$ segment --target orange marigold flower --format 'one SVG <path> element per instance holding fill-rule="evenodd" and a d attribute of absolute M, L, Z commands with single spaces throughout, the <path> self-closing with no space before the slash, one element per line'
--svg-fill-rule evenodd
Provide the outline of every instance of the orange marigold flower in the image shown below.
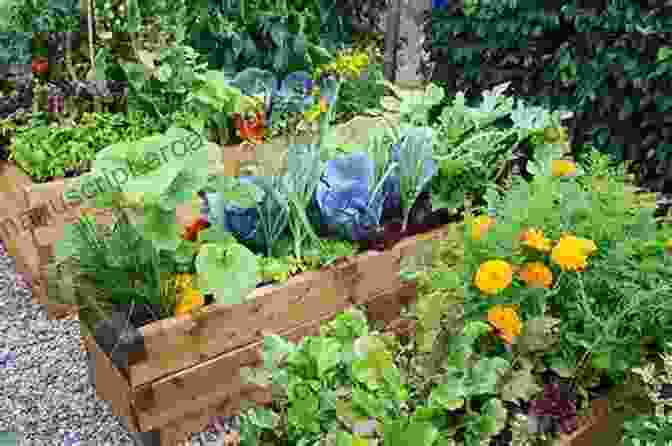
<path fill-rule="evenodd" d="M 577 170 L 576 164 L 573 161 L 561 159 L 562 160 L 554 160 L 552 163 L 552 175 L 558 177 L 566 176 L 570 176 L 576 174 Z"/>
<path fill-rule="evenodd" d="M 475 240 L 480 240 L 485 233 L 495 222 L 493 218 L 487 215 L 480 215 L 473 220 L 471 230 L 472 228 L 472 238 Z"/>
<path fill-rule="evenodd" d="M 532 228 L 534 229 L 529 229 L 522 234 L 521 239 L 523 242 L 523 244 L 531 248 L 544 252 L 549 252 L 551 249 L 551 241 L 546 238 L 541 230 L 536 229 Z"/>
<path fill-rule="evenodd" d="M 487 315 L 488 322 L 495 328 L 496 335 L 509 344 L 513 343 L 514 339 L 521 334 L 523 325 L 515 306 L 494 305 L 488 312 Z"/>
<path fill-rule="evenodd" d="M 496 294 L 508 287 L 512 283 L 513 275 L 513 270 L 510 264 L 501 260 L 491 260 L 483 263 L 479 268 L 475 277 L 475 284 L 483 293 L 490 294 Z"/>
<path fill-rule="evenodd" d="M 328 99 L 324 96 L 320 98 L 320 103 L 319 101 L 320 107 L 320 111 L 321 113 L 325 113 L 328 111 L 329 107 Z"/>
<path fill-rule="evenodd" d="M 590 240 L 569 235 L 562 237 L 558 243 L 553 249 L 551 253 L 551 259 L 561 267 L 564 271 L 583 271 L 587 264 L 587 257 L 591 254 L 595 252 L 597 248 L 594 242 Z"/>
<path fill-rule="evenodd" d="M 534 287 L 550 288 L 553 278 L 551 270 L 542 262 L 531 262 L 523 265 L 518 274 L 522 280 L 526 282 L 527 285 Z"/>

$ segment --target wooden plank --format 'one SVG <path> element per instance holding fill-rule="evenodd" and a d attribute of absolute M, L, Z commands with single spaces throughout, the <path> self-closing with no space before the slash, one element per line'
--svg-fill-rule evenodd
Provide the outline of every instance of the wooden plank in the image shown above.
<path fill-rule="evenodd" d="M 196 414 L 204 414 L 205 408 L 220 407 L 224 405 L 231 407 L 238 403 L 231 399 L 252 388 L 242 382 L 239 373 L 240 367 L 260 365 L 263 346 L 263 339 L 222 355 L 216 358 L 152 383 L 150 387 L 154 398 L 159 405 L 137 409 L 139 424 L 144 431 L 163 427 L 172 423 L 178 423 Z M 284 331 L 276 333 L 295 342 L 306 336 L 319 334 L 319 328 L 322 322 L 335 318 L 337 312 Z M 135 392 L 134 406 L 148 406 L 147 401 L 139 401 L 138 398 L 145 397 L 150 393 L 144 390 Z M 203 419 L 205 425 L 209 420 Z"/>
<path fill-rule="evenodd" d="M 263 338 L 254 343 L 218 357 L 133 391 L 132 404 L 137 413 L 139 425 L 144 430 L 161 429 L 177 420 L 185 420 L 190 417 L 191 409 L 201 414 L 205 410 L 224 403 L 236 406 L 240 401 L 240 395 L 254 388 L 242 383 L 239 374 L 240 368 L 260 365 Z M 409 283 L 404 286 L 401 292 L 393 292 L 375 296 L 367 306 L 368 312 L 379 321 L 388 323 L 398 318 L 402 307 L 415 297 L 415 285 Z M 348 307 L 341 310 L 324 314 L 320 317 L 291 329 L 276 333 L 295 342 L 306 336 L 319 334 L 320 325 L 334 318 Z M 191 432 L 185 428 L 180 428 L 184 432 Z M 207 416 L 202 419 L 207 425 Z"/>
<path fill-rule="evenodd" d="M 325 313 L 340 310 L 351 303 L 332 268 L 316 272 L 302 274 L 281 285 L 264 287 L 254 290 L 251 301 L 233 306 L 211 304 L 203 309 L 204 317 L 195 323 L 191 317 L 164 319 L 140 328 L 144 338 L 147 355 L 146 360 L 130 365 L 129 374 L 132 387 L 137 388 L 162 377 L 194 365 L 220 354 L 248 344 L 262 338 L 261 330 L 281 331 L 295 327 L 319 317 Z"/>
<path fill-rule="evenodd" d="M 302 274 L 282 284 L 259 288 L 252 293 L 249 302 L 234 306 L 210 305 L 204 308 L 202 317 L 196 323 L 191 316 L 161 320 L 140 328 L 144 338 L 147 354 L 146 358 L 129 366 L 130 383 L 134 389 L 156 380 L 257 340 L 261 338 L 261 330 L 279 331 L 289 329 L 315 319 L 326 313 L 342 309 L 353 303 L 365 304 L 375 296 L 385 293 L 398 292 L 403 286 L 399 276 L 399 266 L 402 256 L 411 256 L 418 240 L 441 237 L 446 232 L 441 227 L 429 235 L 425 234 L 401 242 L 398 247 L 382 252 L 366 252 L 336 266 Z"/>
<path fill-rule="evenodd" d="M 95 362 L 94 372 L 95 376 L 95 386 L 98 397 L 111 403 L 112 411 L 114 415 L 126 418 L 129 430 L 138 432 L 139 428 L 134 411 L 131 405 L 131 390 L 129 384 L 113 365 L 105 353 L 100 350 L 96 342 L 89 336 L 85 336 L 84 341 L 87 351 L 92 355 Z"/>

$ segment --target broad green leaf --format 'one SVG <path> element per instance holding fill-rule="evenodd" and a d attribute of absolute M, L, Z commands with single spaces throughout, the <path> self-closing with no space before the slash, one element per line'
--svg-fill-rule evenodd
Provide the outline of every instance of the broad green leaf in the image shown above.
<path fill-rule="evenodd" d="M 241 182 L 238 178 L 234 177 L 219 175 L 208 177 L 208 183 L 205 189 L 208 192 L 217 192 L 221 198 L 222 202 L 235 205 L 244 208 L 253 208 L 264 198 L 264 190 L 256 184 L 245 182 Z M 218 212 L 214 215 L 220 215 Z"/>
<path fill-rule="evenodd" d="M 218 112 L 227 111 L 234 111 L 240 102 L 241 95 L 241 91 L 237 88 L 231 85 L 230 82 L 223 71 L 209 70 L 204 74 L 204 82 L 200 88 L 193 93 L 195 98 L 211 107 Z"/>
<path fill-rule="evenodd" d="M 263 429 L 271 429 L 275 428 L 278 424 L 280 419 L 279 415 L 269 409 L 257 407 L 252 410 L 248 413 L 249 420 L 256 426 Z"/>
<path fill-rule="evenodd" d="M 395 367 L 392 354 L 388 350 L 384 341 L 378 337 L 371 335 L 367 335 L 360 338 L 355 341 L 353 350 L 357 358 L 352 364 L 352 371 L 354 378 L 361 382 L 366 384 L 369 388 L 374 389 L 378 388 L 383 382 L 383 373 L 385 369 Z"/>
<path fill-rule="evenodd" d="M 237 243 L 236 239 L 234 235 L 224 230 L 218 226 L 212 226 L 202 230 L 198 233 L 197 237 L 198 243 L 216 243 L 223 246 L 231 245 Z"/>
<path fill-rule="evenodd" d="M 243 302 L 250 292 L 254 290 L 257 284 L 258 262 L 254 253 L 244 246 L 239 244 L 219 245 L 210 243 L 202 246 L 195 262 L 197 272 L 198 286 L 204 294 L 214 294 L 216 302 L 220 304 L 233 305 Z"/>
<path fill-rule="evenodd" d="M 329 371 L 333 370 L 338 365 L 340 358 L 341 344 L 336 340 L 332 338 L 316 337 L 309 340 L 307 346 L 308 351 L 316 364 L 318 376 L 323 376 Z"/>
<path fill-rule="evenodd" d="M 492 327 L 488 323 L 481 321 L 471 321 L 467 323 L 466 322 L 463 332 L 464 335 L 473 340 L 475 340 L 484 335 L 492 331 Z"/>
<path fill-rule="evenodd" d="M 469 371 L 468 391 L 470 395 L 480 395 L 484 394 L 495 393 L 500 371 L 509 368 L 510 364 L 506 359 L 499 357 L 493 357 L 489 358 L 482 358 L 477 361 Z"/>
<path fill-rule="evenodd" d="M 520 400 L 527 401 L 543 389 L 537 383 L 533 371 L 533 365 L 528 361 L 523 361 L 521 368 L 512 372 L 508 380 L 502 383 L 501 388 L 501 396 L 502 400 L 516 403 Z"/>
<path fill-rule="evenodd" d="M 658 63 L 667 61 L 668 59 L 672 59 L 672 47 L 660 47 L 657 52 L 656 61 Z"/>
<path fill-rule="evenodd" d="M 480 428 L 481 433 L 490 437 L 496 435 L 506 427 L 507 415 L 507 410 L 501 400 L 494 398 L 492 398 L 485 403 L 481 409 Z"/>
<path fill-rule="evenodd" d="M 385 446 L 403 446 L 414 445 L 433 446 L 439 437 L 439 430 L 430 423 L 424 422 L 414 422 L 409 424 L 404 420 L 395 421 L 383 424 L 383 440 Z"/>
<path fill-rule="evenodd" d="M 279 336 L 271 334 L 264 337 L 264 367 L 269 370 L 271 370 L 276 367 L 288 357 L 289 355 L 297 350 L 296 345 Z"/>
<path fill-rule="evenodd" d="M 441 407 L 447 410 L 456 410 L 462 408 L 465 403 L 465 398 L 468 394 L 465 379 L 456 377 L 449 377 L 446 382 L 439 385 L 432 390 L 429 400 L 430 406 L 436 406 Z"/>
<path fill-rule="evenodd" d="M 175 212 L 163 209 L 155 202 L 148 201 L 141 204 L 140 210 L 128 210 L 129 218 L 141 235 L 146 239 L 151 241 L 157 249 L 161 250 L 176 251 L 181 243 L 182 228 L 177 222 L 176 216 Z"/>

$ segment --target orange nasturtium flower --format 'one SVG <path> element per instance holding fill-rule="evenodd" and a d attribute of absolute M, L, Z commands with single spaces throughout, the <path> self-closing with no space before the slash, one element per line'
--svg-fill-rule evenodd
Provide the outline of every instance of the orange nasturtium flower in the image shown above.
<path fill-rule="evenodd" d="M 480 215 L 473 220 L 472 227 L 472 238 L 475 240 L 480 240 L 485 233 L 495 222 L 493 218 L 487 215 Z"/>
<path fill-rule="evenodd" d="M 577 170 L 576 164 L 573 161 L 562 159 L 558 160 L 554 160 L 552 163 L 552 175 L 558 177 L 566 176 L 570 176 L 576 174 Z"/>
<path fill-rule="evenodd" d="M 524 264 L 522 268 L 518 272 L 520 277 L 528 286 L 537 287 L 550 288 L 553 278 L 551 270 L 542 262 L 530 262 Z"/>
<path fill-rule="evenodd" d="M 551 249 L 551 241 L 545 237 L 542 231 L 537 229 L 532 228 L 525 231 L 521 236 L 521 240 L 525 246 L 544 252 L 549 252 Z"/>
<path fill-rule="evenodd" d="M 564 271 L 583 271 L 587 264 L 587 257 L 596 251 L 597 247 L 594 242 L 588 239 L 568 235 L 562 237 L 558 243 L 553 249 L 551 253 L 551 259 L 561 267 Z"/>
<path fill-rule="evenodd" d="M 512 283 L 513 277 L 513 269 L 509 263 L 501 260 L 490 260 L 492 261 L 487 261 L 480 265 L 475 277 L 475 284 L 483 293 L 495 295 L 506 288 Z"/>
<path fill-rule="evenodd" d="M 197 240 L 197 236 L 200 231 L 209 227 L 210 225 L 207 219 L 201 217 L 196 219 L 193 223 L 185 227 L 185 230 L 182 237 L 186 240 L 194 242 Z"/>
<path fill-rule="evenodd" d="M 175 315 L 182 315 L 187 314 L 205 304 L 205 297 L 200 291 L 193 286 L 193 275 L 185 273 L 180 273 L 175 276 L 174 280 L 178 298 L 176 304 Z"/>
<path fill-rule="evenodd" d="M 488 311 L 487 316 L 488 321 L 495 329 L 496 335 L 509 344 L 512 344 L 515 338 L 521 334 L 523 325 L 515 306 L 495 305 Z"/>

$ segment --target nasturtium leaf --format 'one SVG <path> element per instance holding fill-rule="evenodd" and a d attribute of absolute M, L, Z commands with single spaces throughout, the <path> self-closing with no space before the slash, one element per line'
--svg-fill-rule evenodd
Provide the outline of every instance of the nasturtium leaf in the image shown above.
<path fill-rule="evenodd" d="M 161 250 L 176 251 L 181 243 L 182 228 L 177 222 L 176 215 L 174 211 L 165 210 L 155 203 L 149 202 L 143 204 L 139 210 L 129 210 L 129 218 L 140 234 L 146 239 L 151 241 L 157 249 Z"/>
<path fill-rule="evenodd" d="M 236 243 L 223 246 L 216 244 L 206 244 L 202 246 L 195 262 L 197 273 L 198 285 L 201 291 L 206 294 L 214 294 L 216 302 L 220 304 L 233 305 L 243 302 L 250 292 L 254 290 L 257 284 L 258 262 L 254 253 L 244 246 Z"/>

